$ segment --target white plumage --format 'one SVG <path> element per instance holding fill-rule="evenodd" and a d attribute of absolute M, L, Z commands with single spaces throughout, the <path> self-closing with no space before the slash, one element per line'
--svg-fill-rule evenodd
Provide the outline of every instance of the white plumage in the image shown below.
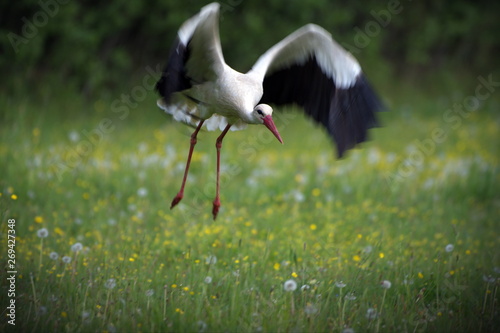
<path fill-rule="evenodd" d="M 198 131 L 204 126 L 209 130 L 221 129 L 222 133 L 217 140 L 217 190 L 213 213 L 215 219 L 220 206 L 219 189 L 220 150 L 223 138 L 229 129 L 236 130 L 245 128 L 247 124 L 263 124 L 282 142 L 272 118 L 273 109 L 269 105 L 295 104 L 302 107 L 307 115 L 325 128 L 336 144 L 339 156 L 358 143 L 366 140 L 368 129 L 377 125 L 375 113 L 383 108 L 364 76 L 357 60 L 334 41 L 329 33 L 317 25 L 309 24 L 297 30 L 272 47 L 260 57 L 250 71 L 245 74 L 235 71 L 225 63 L 220 42 L 218 25 L 219 3 L 212 3 L 202 8 L 199 13 L 186 21 L 180 28 L 165 69 L 156 87 L 161 96 L 157 104 L 177 121 L 185 123 L 197 128 L 191 137 L 191 145 L 181 190 L 172 202 L 171 209 L 182 199 L 187 174 Z"/>

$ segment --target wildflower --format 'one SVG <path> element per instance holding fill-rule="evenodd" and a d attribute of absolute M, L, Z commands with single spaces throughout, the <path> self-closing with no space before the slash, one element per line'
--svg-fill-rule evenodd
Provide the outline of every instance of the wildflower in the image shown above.
<path fill-rule="evenodd" d="M 388 289 L 391 288 L 392 283 L 391 282 L 387 280 L 383 280 L 381 283 L 381 287 L 384 289 Z"/>
<path fill-rule="evenodd" d="M 347 300 L 353 301 L 351 300 L 356 300 L 356 298 L 357 298 L 353 292 L 349 292 L 351 293 L 347 293 L 344 298 Z"/>
<path fill-rule="evenodd" d="M 142 187 L 137 190 L 137 194 L 139 197 L 143 197 L 147 196 L 148 192 L 148 190 L 146 188 Z"/>
<path fill-rule="evenodd" d="M 309 290 L 310 288 L 310 286 L 306 284 L 304 285 L 302 285 L 301 289 L 300 287 L 301 291 Z"/>
<path fill-rule="evenodd" d="M 204 321 L 200 320 L 196 322 L 196 324 L 198 332 L 202 333 L 203 332 L 207 329 L 208 326 Z"/>
<path fill-rule="evenodd" d="M 299 275 L 295 272 L 292 272 L 291 276 L 292 274 L 292 277 L 297 278 L 298 276 Z"/>
<path fill-rule="evenodd" d="M 340 282 L 335 282 L 335 286 L 341 289 L 345 287 L 347 286 L 345 285 L 347 284 L 343 283 L 343 281 L 338 281 Z"/>
<path fill-rule="evenodd" d="M 313 305 L 308 303 L 305 308 L 304 311 L 305 314 L 309 316 L 312 315 L 316 314 L 318 311 L 318 309 Z"/>
<path fill-rule="evenodd" d="M 41 316 L 42 316 L 48 313 L 47 307 L 43 306 L 40 306 L 37 312 L 38 315 Z"/>
<path fill-rule="evenodd" d="M 206 278 L 205 276 L 204 282 L 208 284 L 210 284 L 212 281 L 212 277 L 208 276 Z"/>
<path fill-rule="evenodd" d="M 62 258 L 62 262 L 66 264 L 72 263 L 71 262 L 72 258 L 68 256 L 63 256 Z"/>
<path fill-rule="evenodd" d="M 372 252 L 373 250 L 373 246 L 369 245 L 367 245 L 363 250 L 364 253 L 368 254 Z"/>
<path fill-rule="evenodd" d="M 449 244 L 445 247 L 445 251 L 449 253 L 453 251 L 454 250 L 454 246 L 453 244 Z"/>
<path fill-rule="evenodd" d="M 76 142 L 80 139 L 80 136 L 78 132 L 74 130 L 73 130 L 68 133 L 68 136 L 71 142 L 75 143 Z"/>
<path fill-rule="evenodd" d="M 59 258 L 59 254 L 56 252 L 52 252 L 49 254 L 49 258 L 53 260 L 57 260 Z"/>
<path fill-rule="evenodd" d="M 113 278 L 111 278 L 106 281 L 104 286 L 108 289 L 112 289 L 115 288 L 116 284 L 116 280 Z"/>
<path fill-rule="evenodd" d="M 376 310 L 373 308 L 368 308 L 366 314 L 366 318 L 370 320 L 372 320 L 376 319 L 378 315 Z"/>
<path fill-rule="evenodd" d="M 217 257 L 214 255 L 209 255 L 206 259 L 206 264 L 211 265 L 215 265 L 217 262 Z"/>
<path fill-rule="evenodd" d="M 82 319 L 84 320 L 90 317 L 90 313 L 89 311 L 85 311 L 85 309 L 82 313 Z"/>
<path fill-rule="evenodd" d="M 486 276 L 487 275 L 483 275 L 483 281 L 487 282 L 488 283 L 495 283 L 496 279 L 496 278 L 490 275 Z"/>
<path fill-rule="evenodd" d="M 42 228 L 37 231 L 37 236 L 40 238 L 46 238 L 49 234 L 48 230 L 46 228 Z"/>
<path fill-rule="evenodd" d="M 146 291 L 145 294 L 148 298 L 149 297 L 153 296 L 154 292 L 154 290 L 152 289 L 150 289 Z"/>
<path fill-rule="evenodd" d="M 284 290 L 287 291 L 292 291 L 296 290 L 297 286 L 297 283 L 292 279 L 288 279 L 290 280 L 285 281 L 284 286 Z"/>
<path fill-rule="evenodd" d="M 35 223 L 39 223 L 37 224 L 43 223 L 43 217 L 39 216 L 36 216 L 34 219 Z"/>
<path fill-rule="evenodd" d="M 71 246 L 71 251 L 76 252 L 78 252 L 82 250 L 83 248 L 82 244 L 79 242 L 76 243 Z"/>

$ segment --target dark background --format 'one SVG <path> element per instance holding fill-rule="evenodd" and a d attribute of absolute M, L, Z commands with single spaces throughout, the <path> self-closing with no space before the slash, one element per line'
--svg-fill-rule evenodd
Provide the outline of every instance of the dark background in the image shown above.
<path fill-rule="evenodd" d="M 265 50 L 302 25 L 311 22 L 317 23 L 331 32 L 334 38 L 356 56 L 371 79 L 386 91 L 403 81 L 431 91 L 444 82 L 465 89 L 477 85 L 475 77 L 498 71 L 500 46 L 500 1 L 430 1 L 391 1 L 265 0 L 221 0 L 221 36 L 226 63 L 244 73 Z M 87 100 L 110 97 L 117 91 L 136 85 L 146 72 L 146 68 L 163 65 L 178 28 L 182 22 L 197 12 L 208 1 L 174 1 L 170 0 L 130 1 L 20 0 L 3 2 L 0 6 L 0 53 L 1 91 L 9 96 L 40 98 L 73 93 Z M 434 86 L 424 82 L 440 82 Z"/>

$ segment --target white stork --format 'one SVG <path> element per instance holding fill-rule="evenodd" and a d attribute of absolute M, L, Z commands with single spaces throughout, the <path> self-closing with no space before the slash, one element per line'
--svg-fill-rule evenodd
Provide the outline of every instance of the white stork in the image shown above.
<path fill-rule="evenodd" d="M 294 103 L 303 107 L 305 113 L 325 128 L 336 144 L 339 158 L 346 150 L 367 139 L 367 130 L 377 125 L 375 112 L 382 110 L 382 105 L 365 78 L 356 59 L 333 40 L 329 33 L 317 25 L 309 24 L 297 30 L 272 47 L 260 57 L 250 71 L 245 74 L 236 71 L 225 63 L 221 48 L 218 27 L 219 3 L 212 3 L 202 8 L 199 13 L 186 21 L 180 28 L 162 76 L 155 87 L 162 97 L 157 101 L 158 106 L 175 119 L 196 128 L 191 136 L 190 147 L 181 188 L 171 203 L 171 208 L 177 205 L 183 197 L 184 188 L 197 135 L 204 124 L 207 130 L 223 130 L 216 141 L 217 159 L 216 196 L 213 202 L 213 219 L 217 217 L 220 205 L 219 190 L 220 152 L 223 138 L 229 130 L 245 129 L 246 124 L 264 124 L 279 141 L 283 142 L 272 118 L 273 109 L 266 103 L 280 105 Z"/>

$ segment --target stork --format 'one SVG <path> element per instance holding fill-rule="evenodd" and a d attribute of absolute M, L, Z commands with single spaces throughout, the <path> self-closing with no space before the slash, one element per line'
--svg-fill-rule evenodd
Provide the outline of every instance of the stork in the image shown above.
<path fill-rule="evenodd" d="M 161 96 L 156 104 L 177 121 L 185 123 L 195 128 L 190 140 L 190 146 L 181 187 L 171 204 L 171 209 L 181 201 L 198 133 L 204 125 L 208 131 L 219 129 L 223 132 L 216 139 L 217 164 L 216 169 L 216 194 L 213 204 L 212 214 L 215 221 L 220 207 L 220 153 L 223 139 L 229 130 L 242 130 L 249 124 L 264 124 L 279 141 L 283 141 L 273 121 L 271 104 L 277 105 L 294 104 L 301 106 L 306 114 L 325 128 L 336 144 L 338 156 L 342 157 L 345 151 L 366 140 L 368 129 L 377 126 L 375 112 L 382 110 L 382 105 L 367 81 L 357 60 L 332 39 L 329 33 L 317 25 L 309 24 L 297 30 L 272 47 L 259 58 L 250 71 L 244 74 L 236 71 L 225 63 L 221 47 L 218 25 L 219 3 L 212 3 L 202 8 L 199 13 L 183 23 L 179 30 L 164 71 L 155 88 Z"/>

